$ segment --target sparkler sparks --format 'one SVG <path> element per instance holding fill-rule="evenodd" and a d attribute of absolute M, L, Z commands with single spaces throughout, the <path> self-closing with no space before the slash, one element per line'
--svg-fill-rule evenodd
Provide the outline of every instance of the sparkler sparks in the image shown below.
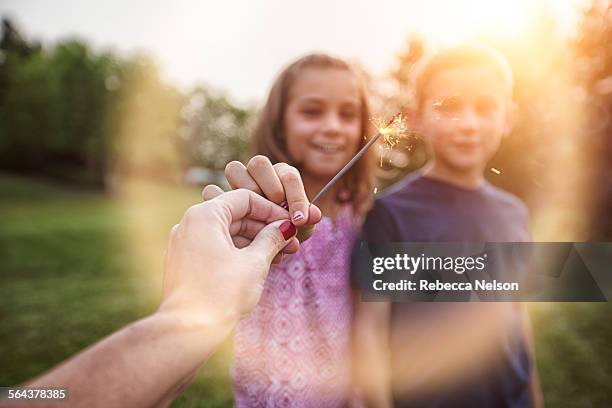
<path fill-rule="evenodd" d="M 445 105 L 454 100 L 459 96 L 459 95 L 458 91 L 453 94 L 439 99 L 434 102 L 433 105 L 436 108 L 443 108 Z"/>
<path fill-rule="evenodd" d="M 439 112 L 435 117 L 436 120 L 441 120 L 444 116 L 448 116 L 452 111 L 454 106 L 457 102 L 457 97 L 458 99 L 460 93 L 456 92 L 453 94 L 437 100 L 432 104 L 434 108 Z M 455 121 L 460 120 L 456 116 L 449 119 Z"/>
<path fill-rule="evenodd" d="M 501 171 L 495 168 L 491 168 L 491 171 L 498 175 L 501 174 Z"/>
<path fill-rule="evenodd" d="M 391 121 L 385 123 L 382 119 L 376 117 L 371 119 L 371 121 L 376 127 L 383 138 L 383 142 L 389 146 L 389 147 L 393 147 L 399 143 L 400 138 L 406 135 L 408 128 L 405 117 L 400 113 L 393 117 Z"/>
<path fill-rule="evenodd" d="M 397 113 L 386 124 L 378 126 L 378 131 L 336 175 L 320 190 L 312 200 L 311 203 L 314 203 L 328 190 L 351 168 L 358 159 L 362 157 L 369 148 L 382 136 L 387 145 L 389 144 L 389 140 L 397 140 L 395 139 L 390 139 L 391 135 L 398 138 L 406 131 L 407 128 L 402 113 Z"/>
<path fill-rule="evenodd" d="M 389 153 L 394 147 L 400 143 L 400 139 L 407 135 L 408 127 L 405 118 L 402 113 L 398 113 L 393 117 L 391 121 L 386 122 L 379 118 L 375 117 L 370 120 L 378 130 L 378 132 L 382 137 L 383 145 L 379 145 L 379 150 L 381 151 L 380 162 L 380 167 L 383 167 L 383 160 L 385 153 Z"/>

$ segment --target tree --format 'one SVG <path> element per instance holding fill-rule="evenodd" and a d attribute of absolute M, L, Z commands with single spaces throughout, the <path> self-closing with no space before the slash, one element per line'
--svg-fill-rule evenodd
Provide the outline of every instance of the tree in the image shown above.
<path fill-rule="evenodd" d="M 10 22 L 5 21 L 1 45 L 0 86 L 3 90 L 0 100 L 0 168 L 75 182 L 105 186 L 109 172 L 144 175 L 175 180 L 178 162 L 175 143 L 177 136 L 181 98 L 177 90 L 161 81 L 155 63 L 148 57 L 139 55 L 126 59 L 117 57 L 109 52 L 103 53 L 93 52 L 87 44 L 77 39 L 65 40 L 48 49 L 28 43 Z"/>
<path fill-rule="evenodd" d="M 106 131 L 107 108 L 112 105 L 114 94 L 107 87 L 107 79 L 118 71 L 118 65 L 110 54 L 97 55 L 91 52 L 85 43 L 77 40 L 64 41 L 48 51 L 37 45 L 30 45 L 6 19 L 1 44 L 3 57 L 0 79 L 2 91 L 0 102 L 0 165 L 6 169 L 101 185 L 104 180 L 108 135 Z"/>
<path fill-rule="evenodd" d="M 256 111 L 252 108 L 241 108 L 234 105 L 223 96 L 215 96 L 199 86 L 187 96 L 182 111 L 182 122 L 179 145 L 186 165 L 196 165 L 219 170 L 223 169 L 228 162 L 234 160 L 244 161 L 248 158 L 250 135 Z"/>
<path fill-rule="evenodd" d="M 401 138 L 397 139 L 390 143 L 380 143 L 378 149 L 379 157 L 377 173 L 378 177 L 378 185 L 384 188 L 400 180 L 410 173 L 422 167 L 427 162 L 427 154 L 425 142 L 414 126 L 415 98 L 414 83 L 418 67 L 424 57 L 426 47 L 422 38 L 417 35 L 410 35 L 407 40 L 404 49 L 396 56 L 396 64 L 391 69 L 387 77 L 378 82 L 376 87 L 371 86 L 372 101 L 374 116 L 380 122 L 384 123 L 393 115 L 398 112 L 402 113 L 406 130 Z"/>
<path fill-rule="evenodd" d="M 612 2 L 604 0 L 594 0 L 589 8 L 585 12 L 579 28 L 579 35 L 575 43 L 574 49 L 576 54 L 575 65 L 577 79 L 583 93 L 584 101 L 588 108 L 588 118 L 584 136 L 589 139 L 590 153 L 593 159 L 594 167 L 592 174 L 592 187 L 596 194 L 594 198 L 592 229 L 592 238 L 600 240 L 610 240 L 612 236 L 612 180 L 610 176 L 612 169 Z"/>

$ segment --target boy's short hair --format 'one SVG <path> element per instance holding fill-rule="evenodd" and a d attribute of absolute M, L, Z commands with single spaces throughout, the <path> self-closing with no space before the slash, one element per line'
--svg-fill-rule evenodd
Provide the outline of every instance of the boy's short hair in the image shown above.
<path fill-rule="evenodd" d="M 513 80 L 513 76 L 512 71 L 506 58 L 496 49 L 488 46 L 478 45 L 464 45 L 441 50 L 428 59 L 426 59 L 417 72 L 415 87 L 416 101 L 418 110 L 422 107 L 422 103 L 425 97 L 424 93 L 427 86 L 434 76 L 441 72 L 441 71 L 464 67 L 484 67 L 489 68 L 499 74 L 501 80 L 507 84 L 509 97 L 512 98 Z"/>

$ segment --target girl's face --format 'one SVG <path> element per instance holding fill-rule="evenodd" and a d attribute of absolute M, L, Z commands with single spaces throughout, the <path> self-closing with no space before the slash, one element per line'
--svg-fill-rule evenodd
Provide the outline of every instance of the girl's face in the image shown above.
<path fill-rule="evenodd" d="M 284 132 L 289 153 L 293 157 L 304 176 L 327 180 L 337 173 L 351 158 L 357 151 L 362 133 L 361 124 L 361 106 L 358 80 L 350 71 L 334 68 L 309 68 L 302 71 L 290 90 L 284 116 Z"/>

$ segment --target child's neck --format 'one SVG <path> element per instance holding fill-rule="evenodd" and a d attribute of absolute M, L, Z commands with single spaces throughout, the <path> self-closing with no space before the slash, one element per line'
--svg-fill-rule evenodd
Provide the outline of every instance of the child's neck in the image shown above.
<path fill-rule="evenodd" d="M 479 187 L 485 182 L 481 169 L 476 169 L 468 171 L 458 171 L 444 166 L 435 161 L 425 166 L 423 174 L 427 177 L 443 181 L 463 188 L 474 189 Z"/>

